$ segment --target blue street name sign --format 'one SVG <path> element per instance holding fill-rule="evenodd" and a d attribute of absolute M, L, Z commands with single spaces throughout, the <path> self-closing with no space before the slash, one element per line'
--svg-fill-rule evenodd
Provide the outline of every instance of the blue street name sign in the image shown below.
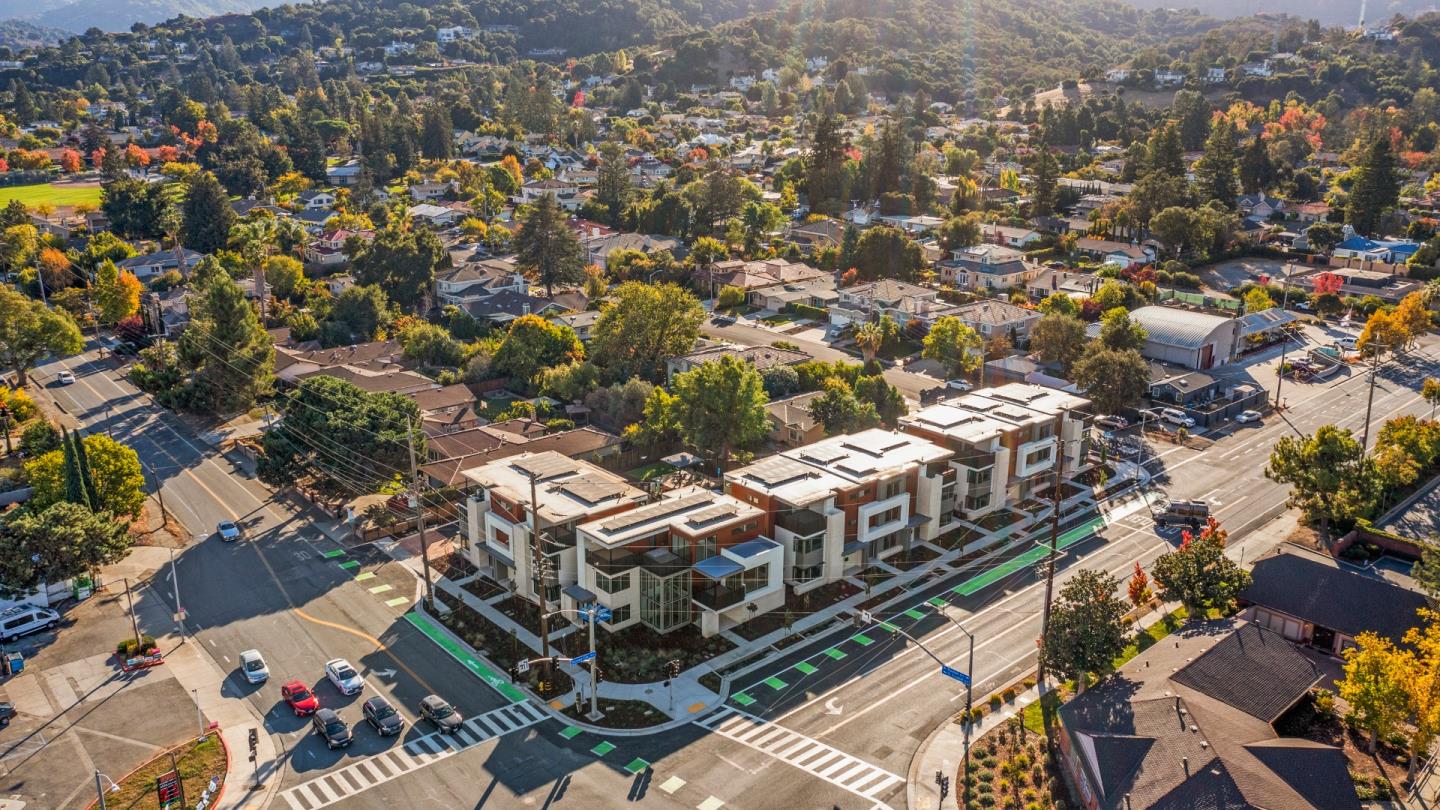
<path fill-rule="evenodd" d="M 593 652 L 587 652 L 571 658 L 571 663 L 576 665 L 584 663 L 593 659 L 596 657 L 596 653 L 592 651 Z"/>
<path fill-rule="evenodd" d="M 956 680 L 967 686 L 971 683 L 970 677 L 968 674 L 950 667 L 941 665 L 941 673 L 946 676 Z"/>

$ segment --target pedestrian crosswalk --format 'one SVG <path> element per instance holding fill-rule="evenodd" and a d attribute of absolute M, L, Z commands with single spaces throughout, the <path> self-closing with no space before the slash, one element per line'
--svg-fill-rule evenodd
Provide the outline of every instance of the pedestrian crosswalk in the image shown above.
<path fill-rule="evenodd" d="M 701 726 L 807 772 L 831 784 L 866 799 L 877 801 L 889 791 L 905 782 L 902 777 L 824 744 L 814 739 L 741 711 L 727 707 L 695 722 Z"/>
<path fill-rule="evenodd" d="M 366 758 L 286 790 L 280 794 L 291 810 L 317 810 L 355 795 L 379 784 L 435 762 L 491 739 L 511 733 L 545 720 L 548 715 L 529 702 L 520 702 L 469 718 L 454 735 L 432 733 L 413 739 L 387 752 Z"/>

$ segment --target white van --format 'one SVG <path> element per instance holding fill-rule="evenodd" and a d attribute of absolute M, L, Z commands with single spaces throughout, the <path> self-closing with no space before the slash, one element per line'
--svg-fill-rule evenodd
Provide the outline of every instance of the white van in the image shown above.
<path fill-rule="evenodd" d="M 59 614 L 47 608 L 29 605 L 19 605 L 0 612 L 0 641 L 9 642 L 17 638 L 42 629 L 48 629 L 56 625 L 60 620 Z"/>
<path fill-rule="evenodd" d="M 1187 428 L 1193 428 L 1196 424 L 1194 419 L 1190 417 L 1181 410 L 1173 408 L 1163 408 L 1161 411 L 1162 418 L 1166 421 L 1179 426 Z"/>

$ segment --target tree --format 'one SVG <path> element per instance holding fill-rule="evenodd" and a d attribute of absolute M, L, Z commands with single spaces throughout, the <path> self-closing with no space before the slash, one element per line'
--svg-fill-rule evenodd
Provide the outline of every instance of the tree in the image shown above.
<path fill-rule="evenodd" d="M 1082 311 L 1081 305 L 1067 293 L 1057 291 L 1052 293 L 1040 302 L 1038 309 L 1042 314 L 1063 314 L 1078 319 Z"/>
<path fill-rule="evenodd" d="M 579 339 L 570 327 L 549 321 L 530 313 L 512 321 L 508 332 L 494 356 L 493 368 L 498 372 L 528 383 L 545 368 L 576 362 L 584 358 L 584 349 Z"/>
<path fill-rule="evenodd" d="M 1133 573 L 1127 585 L 1127 597 L 1134 607 L 1139 608 L 1148 606 L 1154 596 L 1150 586 L 1150 579 L 1137 560 L 1134 565 Z"/>
<path fill-rule="evenodd" d="M 1079 570 L 1061 587 L 1058 597 L 1052 605 L 1041 649 L 1041 659 L 1046 669 L 1057 673 L 1063 678 L 1075 680 L 1079 691 L 1083 692 L 1087 686 L 1087 678 L 1090 673 L 1104 672 L 1125 647 L 1128 627 L 1126 604 L 1116 596 L 1119 581 L 1101 570 Z"/>
<path fill-rule="evenodd" d="M 1422 623 L 1408 630 L 1404 637 L 1406 672 L 1403 682 L 1406 687 L 1410 728 L 1408 739 L 1410 752 L 1409 775 L 1412 782 L 1421 756 L 1429 751 L 1440 731 L 1440 624 L 1436 624 L 1440 616 L 1433 609 L 1423 608 L 1419 611 Z"/>
<path fill-rule="evenodd" d="M 942 250 L 950 251 L 978 244 L 981 240 L 982 231 L 979 214 L 975 212 L 969 212 L 965 214 L 949 218 L 941 227 L 938 238 Z"/>
<path fill-rule="evenodd" d="M 92 288 L 92 295 L 102 323 L 112 326 L 120 321 L 137 313 L 143 286 L 136 276 L 128 271 L 120 272 L 114 263 L 106 259 L 96 272 L 95 283 Z"/>
<path fill-rule="evenodd" d="M 164 220 L 163 214 L 169 207 L 164 184 L 147 182 L 126 177 L 105 184 L 102 189 L 101 209 L 111 224 L 112 229 L 128 238 L 155 238 L 161 235 L 161 224 Z"/>
<path fill-rule="evenodd" d="M 809 410 L 811 415 L 823 428 L 827 436 L 842 435 L 875 427 L 880 424 L 880 418 L 873 404 L 859 399 L 845 381 L 837 377 L 831 377 L 824 382 L 821 395 L 810 402 Z"/>
<path fill-rule="evenodd" d="M 819 117 L 804 164 L 805 188 L 812 212 L 830 216 L 839 216 L 848 197 L 845 167 L 845 148 L 837 119 L 827 112 Z"/>
<path fill-rule="evenodd" d="M 289 256 L 277 255 L 265 259 L 262 266 L 266 285 L 275 297 L 285 299 L 291 298 L 303 290 L 305 279 L 303 263 Z"/>
<path fill-rule="evenodd" d="M 13 371 L 19 384 L 24 385 L 27 379 L 27 372 L 40 359 L 51 355 L 67 356 L 79 353 L 84 347 L 84 339 L 72 317 L 61 309 L 53 310 L 7 286 L 0 286 L 0 366 Z"/>
<path fill-rule="evenodd" d="M 1211 125 L 1212 109 L 1210 104 L 1199 91 L 1183 89 L 1176 92 L 1172 101 L 1172 111 L 1178 122 L 1178 132 L 1182 148 L 1189 151 L 1200 149 L 1206 140 L 1208 132 L 1212 132 Z"/>
<path fill-rule="evenodd" d="M 421 153 L 425 158 L 435 160 L 449 160 L 454 154 L 454 129 L 449 110 L 445 104 L 433 103 L 426 106 L 422 114 L 419 142 Z"/>
<path fill-rule="evenodd" d="M 453 367 L 461 364 L 464 354 L 464 347 L 443 327 L 428 323 L 420 323 L 412 326 L 401 333 L 399 337 L 406 357 L 430 366 L 438 366 Z"/>
<path fill-rule="evenodd" d="M 1378 739 L 1389 736 L 1405 718 L 1409 702 L 1405 683 L 1406 669 L 1404 657 L 1388 639 L 1367 631 L 1357 635 L 1355 645 L 1344 650 L 1344 679 L 1339 683 L 1338 696 L 1351 706 L 1350 723 L 1370 733 L 1369 748 L 1373 754 Z"/>
<path fill-rule="evenodd" d="M 657 381 L 663 378 L 666 361 L 692 350 L 706 312 L 693 294 L 675 284 L 652 285 L 640 282 L 627 282 L 616 287 L 596 322 L 592 339 L 592 351 L 597 361 L 607 369 L 613 379 L 622 380 L 637 376 Z"/>
<path fill-rule="evenodd" d="M 553 298 L 555 284 L 579 283 L 584 280 L 585 252 L 574 232 L 570 229 L 563 212 L 553 195 L 547 193 L 537 203 L 522 225 L 516 238 L 517 266 L 537 276 L 546 287 L 547 297 Z"/>
<path fill-rule="evenodd" d="M 941 363 L 948 375 L 954 377 L 975 373 L 983 361 L 981 336 L 956 316 L 942 316 L 936 320 L 923 340 L 922 357 Z"/>
<path fill-rule="evenodd" d="M 107 513 L 95 512 L 73 503 L 57 502 L 42 510 L 31 507 L 20 511 L 0 525 L 0 580 L 11 593 L 30 592 L 42 583 L 55 583 L 87 573 L 121 560 L 131 546 L 127 525 Z"/>
<path fill-rule="evenodd" d="M 1184 249 L 1196 242 L 1196 222 L 1194 213 L 1191 209 L 1173 205 L 1158 212 L 1150 219 L 1150 228 L 1156 237 L 1178 257 Z"/>
<path fill-rule="evenodd" d="M 256 469 L 262 481 L 273 486 L 292 486 L 298 481 L 313 479 L 317 487 L 328 493 L 367 494 L 379 490 L 384 484 L 407 479 L 410 457 L 407 442 L 413 441 L 417 453 L 424 457 L 426 436 L 422 430 L 419 409 L 412 397 L 388 392 L 368 393 L 348 381 L 326 375 L 308 377 L 283 397 L 281 421 L 261 435 L 261 455 Z"/>
<path fill-rule="evenodd" d="M 1048 216 L 1054 212 L 1058 198 L 1058 187 L 1059 165 L 1048 144 L 1042 141 L 1038 148 L 1039 155 L 1033 168 L 1033 184 L 1031 194 L 1031 216 Z"/>
<path fill-rule="evenodd" d="M 1234 210 L 1237 203 L 1237 140 L 1235 124 L 1226 116 L 1217 116 L 1214 121 L 1201 158 L 1195 164 L 1197 195 L 1200 202 L 1213 201 L 1228 210 Z"/>
<path fill-rule="evenodd" d="M 909 411 L 904 397 L 897 388 L 886 381 L 882 374 L 878 374 L 858 376 L 853 387 L 856 398 L 861 402 L 873 406 L 882 426 L 894 430 L 898 425 L 898 419 Z"/>
<path fill-rule="evenodd" d="M 389 300 L 410 311 L 418 311 L 424 308 L 433 287 L 436 271 L 450 265 L 449 254 L 437 236 L 427 228 L 412 228 L 404 222 L 393 224 L 377 234 L 372 242 L 354 258 L 352 272 L 359 285 L 376 285 L 385 292 Z"/>
<path fill-rule="evenodd" d="M 607 141 L 599 146 L 600 159 L 597 174 L 595 201 L 605 210 L 607 225 L 618 225 L 625 210 L 628 206 L 633 195 L 631 177 L 624 145 L 614 141 Z"/>
<path fill-rule="evenodd" d="M 1148 390 L 1150 381 L 1149 365 L 1139 352 L 1132 349 L 1120 350 L 1105 348 L 1092 348 L 1073 365 L 1071 376 L 1100 413 L 1114 414 L 1132 405 Z"/>
<path fill-rule="evenodd" d="M 213 254 L 225 248 L 228 244 L 230 230 L 236 219 L 236 215 L 224 190 L 214 174 L 207 171 L 194 173 L 186 182 L 184 201 L 181 208 L 181 234 L 185 246 L 202 254 Z"/>
<path fill-rule="evenodd" d="M 675 397 L 674 416 L 681 437 L 692 449 L 714 460 L 721 471 L 726 467 L 734 450 L 752 446 L 763 440 L 770 430 L 765 406 L 768 401 L 759 372 L 749 363 L 727 355 L 675 376 L 671 386 Z"/>
<path fill-rule="evenodd" d="M 1244 307 L 1247 314 L 1264 311 L 1275 307 L 1275 303 L 1265 288 L 1259 287 L 1254 287 L 1246 293 L 1244 300 Z"/>
<path fill-rule="evenodd" d="M 1148 335 L 1143 326 L 1131 320 L 1128 313 L 1121 306 L 1105 311 L 1102 316 L 1099 343 L 1106 348 L 1118 351 L 1138 351 L 1143 348 Z"/>
<path fill-rule="evenodd" d="M 854 265 L 861 280 L 894 279 L 905 281 L 914 281 L 924 264 L 923 252 L 919 245 L 910 239 L 901 229 L 889 226 L 876 226 L 866 230 L 860 235 L 856 244 Z"/>
<path fill-rule="evenodd" d="M 1421 392 L 1423 399 L 1432 406 L 1431 420 L 1435 419 L 1436 405 L 1440 405 L 1440 379 L 1433 377 L 1428 377 L 1423 381 Z"/>
<path fill-rule="evenodd" d="M 90 508 L 132 518 L 139 517 L 146 498 L 142 469 L 135 451 L 103 434 L 92 434 L 81 439 L 75 434 L 68 434 L 67 447 L 46 452 L 26 462 L 25 470 L 34 492 L 30 508 L 42 509 L 61 501 L 80 502 L 69 495 L 69 466 L 73 466 L 75 476 L 83 489 L 90 490 L 85 497 Z M 84 465 L 89 471 L 88 477 L 83 475 L 78 459 L 67 466 L 66 456 L 74 458 L 78 447 L 83 447 Z"/>
<path fill-rule="evenodd" d="M 380 329 L 390 322 L 390 310 L 388 297 L 382 289 L 374 285 L 357 285 L 346 289 L 334 300 L 329 316 L 329 321 L 344 340 L 324 341 L 328 345 L 337 345 L 355 339 L 366 341 L 375 340 Z"/>
<path fill-rule="evenodd" d="M 1372 498 L 1369 491 L 1363 449 L 1349 430 L 1325 424 L 1309 437 L 1282 436 L 1275 442 L 1264 474 L 1272 480 L 1292 485 L 1288 504 L 1301 509 L 1308 521 L 1319 522 L 1322 536 L 1327 542 L 1330 538 L 1329 524 L 1336 521 L 1348 521 L 1367 512 Z"/>
<path fill-rule="evenodd" d="M 192 402 L 199 407 L 215 413 L 232 413 L 250 408 L 261 397 L 269 393 L 273 382 L 274 356 L 272 341 L 241 289 L 223 268 L 207 275 L 201 275 L 197 266 L 196 278 L 204 278 L 190 304 L 191 320 L 179 339 L 178 350 L 182 363 L 193 372 L 191 386 Z"/>
<path fill-rule="evenodd" d="M 1043 317 L 1030 330 L 1030 347 L 1044 363 L 1057 363 L 1068 373 L 1084 353 L 1087 340 L 1085 324 L 1073 315 L 1057 311 L 1053 311 Z"/>
<path fill-rule="evenodd" d="M 1377 359 L 1387 353 L 1392 354 L 1400 351 L 1410 342 L 1411 336 L 1406 324 L 1397 316 L 1398 310 L 1394 313 L 1378 309 L 1371 314 L 1356 343 L 1356 349 L 1363 354 L 1372 355 Z"/>
<path fill-rule="evenodd" d="M 1162 600 L 1182 602 L 1190 616 L 1201 617 L 1209 607 L 1225 611 L 1236 596 L 1251 583 L 1251 575 L 1223 554 L 1226 534 L 1212 517 L 1198 536 L 1186 531 L 1180 548 L 1158 558 L 1153 569 L 1154 580 L 1159 585 Z"/>
<path fill-rule="evenodd" d="M 1322 255 L 1327 254 L 1343 240 L 1343 229 L 1339 224 L 1328 222 L 1316 222 L 1308 227 L 1305 232 L 1308 244 L 1311 250 Z"/>
<path fill-rule="evenodd" d="M 1353 172 L 1354 180 L 1346 205 L 1346 220 L 1359 234 L 1370 234 L 1379 230 L 1383 216 L 1397 204 L 1401 185 L 1397 161 L 1387 132 L 1376 135 L 1364 149 L 1359 162 Z"/>
<path fill-rule="evenodd" d="M 41 248 L 36 260 L 37 270 L 45 288 L 51 291 L 63 290 L 75 283 L 77 279 L 71 263 L 65 252 L 53 247 L 47 246 Z"/>
<path fill-rule="evenodd" d="M 1270 157 L 1268 147 L 1264 138 L 1258 136 L 1250 140 L 1242 152 L 1239 161 L 1238 170 L 1241 188 L 1244 193 L 1250 194 L 1262 192 L 1271 187 L 1277 180 L 1276 168 Z"/>

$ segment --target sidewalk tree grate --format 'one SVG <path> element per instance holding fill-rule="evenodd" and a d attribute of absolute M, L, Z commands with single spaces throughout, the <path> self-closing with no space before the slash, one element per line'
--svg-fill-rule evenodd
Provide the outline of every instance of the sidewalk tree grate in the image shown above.
<path fill-rule="evenodd" d="M 374 571 L 361 572 L 355 576 L 355 581 L 360 582 L 375 578 L 377 575 Z"/>
<path fill-rule="evenodd" d="M 351 560 L 339 564 L 339 567 L 346 570 L 352 570 L 357 568 L 362 564 L 356 560 Z"/>
<path fill-rule="evenodd" d="M 837 648 L 832 647 L 824 651 L 823 654 L 834 660 L 840 660 L 845 658 L 848 655 Z"/>
<path fill-rule="evenodd" d="M 863 634 L 858 634 L 851 639 L 862 646 L 868 646 L 874 643 L 874 640 Z"/>
<path fill-rule="evenodd" d="M 744 692 L 740 692 L 733 695 L 731 699 L 736 703 L 742 706 L 748 707 L 756 702 L 756 700 Z"/>
<path fill-rule="evenodd" d="M 322 552 L 320 556 L 325 559 L 331 559 L 342 556 L 345 556 L 347 552 L 343 549 L 333 549 L 333 550 Z"/>
<path fill-rule="evenodd" d="M 568 740 L 572 739 L 582 733 L 582 729 L 576 726 L 570 725 L 560 731 L 560 736 Z"/>
<path fill-rule="evenodd" d="M 811 675 L 818 671 L 818 669 L 810 663 L 801 661 L 794 666 L 794 669 L 805 675 Z"/>
<path fill-rule="evenodd" d="M 787 683 L 777 677 L 772 676 L 762 681 L 769 687 L 777 691 L 781 690 L 787 687 Z"/>
<path fill-rule="evenodd" d="M 603 757 L 607 754 L 615 749 L 615 745 L 607 741 L 602 741 L 591 749 L 591 753 L 599 757 Z"/>
<path fill-rule="evenodd" d="M 904 615 L 913 619 L 918 620 L 925 618 L 925 614 L 916 608 L 912 608 L 905 611 Z"/>
<path fill-rule="evenodd" d="M 385 605 L 391 607 L 395 607 L 409 604 L 410 600 L 408 597 L 396 597 L 385 602 Z"/>
<path fill-rule="evenodd" d="M 637 757 L 625 766 L 625 770 L 632 774 L 636 774 L 649 768 L 650 764 L 646 760 Z"/>

